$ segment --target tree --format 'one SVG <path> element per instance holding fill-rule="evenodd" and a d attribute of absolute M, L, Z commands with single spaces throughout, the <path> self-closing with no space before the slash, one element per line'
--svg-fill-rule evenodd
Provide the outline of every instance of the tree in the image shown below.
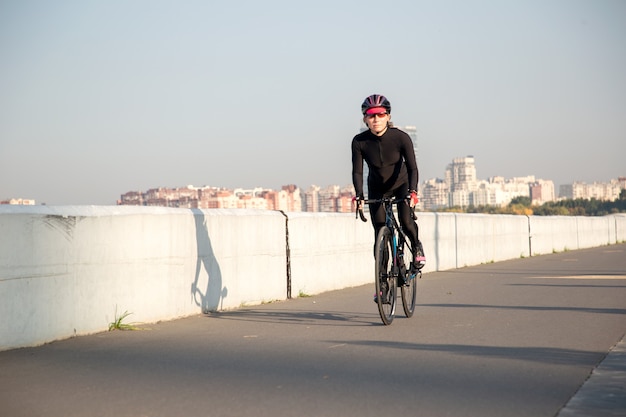
<path fill-rule="evenodd" d="M 532 203 L 532 201 L 530 197 L 524 196 L 518 196 L 514 198 L 513 198 L 509 204 L 509 206 L 518 205 L 520 205 L 526 207 L 530 207 Z"/>
<path fill-rule="evenodd" d="M 594 198 L 590 199 L 567 199 L 554 202 L 547 202 L 539 206 L 531 206 L 532 202 L 529 197 L 520 196 L 513 198 L 509 204 L 505 207 L 489 206 L 470 206 L 465 208 L 457 207 L 443 209 L 439 211 L 476 213 L 497 214 L 537 215 L 538 216 L 602 216 L 615 213 L 626 213 L 626 189 L 621 190 L 619 198 L 613 201 L 602 201 Z"/>

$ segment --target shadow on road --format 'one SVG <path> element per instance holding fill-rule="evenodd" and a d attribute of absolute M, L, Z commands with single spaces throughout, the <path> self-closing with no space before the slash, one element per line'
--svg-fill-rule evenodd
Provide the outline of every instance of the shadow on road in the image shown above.
<path fill-rule="evenodd" d="M 605 356 L 606 352 L 583 351 L 559 348 L 539 347 L 511 347 L 443 344 L 423 344 L 392 341 L 370 340 L 355 341 L 347 340 L 328 340 L 327 342 L 333 344 L 339 344 L 417 351 L 427 351 L 448 353 L 457 355 L 496 358 L 511 360 L 519 360 L 551 364 L 567 365 L 597 363 Z"/>
<path fill-rule="evenodd" d="M 540 311 L 567 311 L 589 313 L 612 314 L 617 314 L 626 315 L 626 309 L 616 308 L 599 308 L 577 307 L 540 306 L 516 306 L 494 305 L 468 304 L 420 304 L 419 307 L 457 308 L 473 308 L 489 310 L 490 309 L 515 310 Z"/>
<path fill-rule="evenodd" d="M 205 315 L 211 318 L 225 320 L 257 322 L 269 323 L 298 324 L 310 326 L 326 326 L 330 325 L 353 326 L 361 326 L 382 325 L 377 313 L 368 314 L 349 312 L 325 311 L 321 312 L 313 311 L 275 310 L 249 309 L 242 309 L 234 311 L 215 312 Z"/>
<path fill-rule="evenodd" d="M 617 269 L 599 272 L 598 269 L 579 269 L 573 270 L 569 268 L 546 269 L 543 265 L 534 269 L 532 267 L 520 266 L 519 270 L 509 266 L 504 268 L 497 264 L 490 264 L 488 265 L 481 265 L 451 270 L 437 271 L 441 277 L 447 277 L 469 275 L 475 275 L 478 273 L 485 273 L 491 276 L 497 276 L 501 277 L 512 276 L 518 276 L 530 278 L 536 278 L 549 279 L 573 277 L 580 279 L 587 277 L 593 277 L 597 279 L 603 279 L 595 277 L 605 276 L 610 279 L 618 276 L 622 276 L 626 279 L 623 270 Z M 517 261 L 504 261 L 501 263 L 512 262 Z"/>

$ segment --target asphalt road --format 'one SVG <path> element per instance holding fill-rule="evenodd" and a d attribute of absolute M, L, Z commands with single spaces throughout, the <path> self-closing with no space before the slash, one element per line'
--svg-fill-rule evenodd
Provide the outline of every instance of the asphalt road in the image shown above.
<path fill-rule="evenodd" d="M 418 307 L 412 319 L 404 318 L 401 307 L 391 327 L 382 325 L 373 300 L 373 284 L 314 296 L 144 326 L 139 331 L 115 331 L 65 340 L 38 347 L 0 352 L 0 416 L 82 416 L 393 416 L 531 416 L 626 415 L 626 348 L 607 356 L 626 334 L 626 243 L 426 274 L 419 283 Z M 615 357 L 610 384 L 598 390 L 604 380 L 598 364 L 610 362 Z"/>

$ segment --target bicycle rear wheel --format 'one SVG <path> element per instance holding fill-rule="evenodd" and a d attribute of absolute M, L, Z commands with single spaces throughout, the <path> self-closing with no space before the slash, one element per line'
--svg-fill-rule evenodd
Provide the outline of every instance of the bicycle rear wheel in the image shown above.
<path fill-rule="evenodd" d="M 397 286 L 396 276 L 393 272 L 393 258 L 392 235 L 389 227 L 382 227 L 379 232 L 376 240 L 375 253 L 375 276 L 376 300 L 380 316 L 385 325 L 390 325 L 394 318 L 396 304 Z"/>

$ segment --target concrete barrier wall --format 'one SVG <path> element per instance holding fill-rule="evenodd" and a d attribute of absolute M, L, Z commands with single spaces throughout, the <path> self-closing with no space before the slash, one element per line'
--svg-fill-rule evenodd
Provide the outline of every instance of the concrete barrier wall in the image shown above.
<path fill-rule="evenodd" d="M 601 246 L 608 242 L 615 243 L 615 220 L 608 216 L 606 217 L 576 217 L 577 237 L 578 249 Z"/>
<path fill-rule="evenodd" d="M 537 255 L 568 250 L 578 249 L 577 221 L 577 217 L 541 216 L 534 216 L 530 218 L 531 224 L 531 229 L 530 234 L 531 240 L 532 254 Z"/>
<path fill-rule="evenodd" d="M 532 254 L 537 255 L 599 246 L 626 241 L 624 230 L 626 223 L 626 215 L 613 215 L 601 217 L 585 217 L 579 216 L 575 217 L 555 216 L 533 216 L 529 217 Z"/>
<path fill-rule="evenodd" d="M 626 214 L 616 214 L 612 216 L 608 216 L 609 218 L 612 217 L 614 221 L 614 227 L 615 237 L 611 239 L 611 243 L 618 243 L 626 241 Z"/>
<path fill-rule="evenodd" d="M 529 241 L 529 219 L 525 216 L 444 213 L 418 213 L 418 220 L 420 227 L 420 238 L 423 243 L 427 259 L 427 264 L 425 272 L 458 268 L 466 266 L 500 261 L 508 259 L 530 256 Z"/>
<path fill-rule="evenodd" d="M 57 339 L 106 330 L 109 324 L 126 311 L 132 313 L 125 322 L 152 322 L 195 314 L 203 311 L 225 309 L 285 298 L 285 220 L 279 212 L 264 211 L 212 210 L 208 211 L 129 207 L 37 207 L 20 209 L 0 207 L 0 344 L 0 350 L 43 343 Z"/>
<path fill-rule="evenodd" d="M 288 298 L 288 290 L 295 297 L 373 282 L 373 231 L 371 222 L 363 223 L 351 214 L 311 213 L 287 213 L 251 210 L 198 210 L 119 206 L 99 207 L 0 206 L 0 350 L 35 345 L 72 336 L 102 331 L 124 312 L 132 313 L 124 322 L 154 322 L 210 311 L 229 309 Z M 596 218 L 576 217 L 538 217 L 441 213 L 419 213 L 420 234 L 428 260 L 425 272 L 450 269 L 526 256 L 596 246 L 626 241 L 626 215 L 616 215 Z"/>
<path fill-rule="evenodd" d="M 374 262 L 373 249 L 374 233 L 370 221 L 366 225 L 352 215 L 329 213 L 288 213 L 292 298 L 302 294 L 314 294 L 326 291 L 361 285 L 373 281 L 374 271 Z"/>
<path fill-rule="evenodd" d="M 424 272 L 452 269 L 457 267 L 458 257 L 457 238 L 457 225 L 456 216 L 451 213 L 418 213 L 419 237 L 422 242 L 427 259 L 427 263 Z"/>

